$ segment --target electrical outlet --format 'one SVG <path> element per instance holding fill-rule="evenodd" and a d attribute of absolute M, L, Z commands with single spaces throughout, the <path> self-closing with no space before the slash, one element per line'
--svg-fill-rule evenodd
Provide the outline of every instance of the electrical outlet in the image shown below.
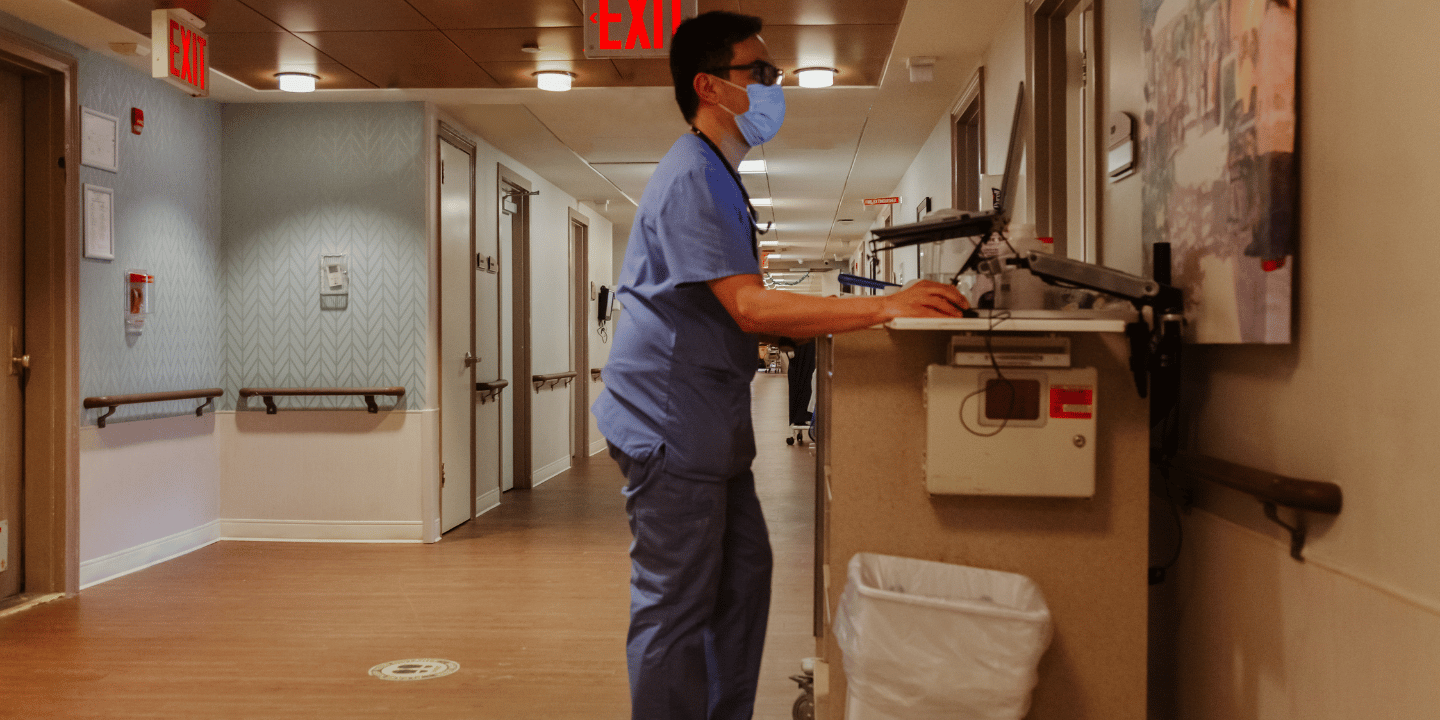
<path fill-rule="evenodd" d="M 0 521 L 0 572 L 6 571 L 8 565 L 9 542 L 8 525 L 8 521 Z"/>

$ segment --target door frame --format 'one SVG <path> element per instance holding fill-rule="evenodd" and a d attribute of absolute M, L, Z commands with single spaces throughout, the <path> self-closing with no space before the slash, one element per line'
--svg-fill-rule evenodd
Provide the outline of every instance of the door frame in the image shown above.
<path fill-rule="evenodd" d="M 497 163 L 497 234 L 499 222 L 516 222 L 513 218 L 518 217 L 518 232 L 512 232 L 510 264 L 512 301 L 512 401 L 513 489 L 529 489 L 533 487 L 533 466 L 532 432 L 533 414 L 530 388 L 532 375 L 530 294 L 531 290 L 530 264 L 531 210 L 530 196 L 535 193 L 531 182 L 519 173 L 501 163 Z M 520 190 L 516 198 L 519 211 L 516 216 L 508 216 L 502 211 L 500 195 L 510 188 Z"/>
<path fill-rule="evenodd" d="M 574 208 L 568 207 L 567 243 L 570 247 L 573 299 L 572 311 L 575 319 L 572 328 L 572 366 L 577 374 L 571 384 L 571 462 L 588 457 L 588 415 L 590 376 L 589 337 L 590 324 L 589 241 L 589 218 Z"/>
<path fill-rule="evenodd" d="M 79 591 L 78 429 L 79 425 L 78 329 L 79 207 L 79 145 L 78 64 L 75 58 L 8 31 L 0 30 L 0 66 L 23 76 L 25 100 L 25 276 L 25 348 L 32 361 L 26 387 L 23 491 L 25 511 L 23 539 L 24 579 L 22 597 L 60 593 L 71 595 Z"/>
<path fill-rule="evenodd" d="M 442 184 L 444 171 L 442 142 L 447 142 L 469 156 L 468 171 L 469 189 L 467 193 L 470 205 L 467 262 L 469 282 L 468 294 L 470 353 L 475 355 L 475 283 L 474 266 L 477 218 L 476 185 L 477 145 L 443 121 L 438 121 L 436 135 L 436 164 L 439 170 L 436 179 L 436 258 L 443 257 L 442 238 L 438 220 L 444 216 L 438 203 L 443 202 Z M 462 524 L 476 517 L 476 457 L 474 397 L 474 374 L 472 365 L 468 390 L 469 423 L 466 433 L 469 444 L 469 458 L 467 518 Z M 444 523 L 444 496 L 443 485 L 446 477 L 443 469 L 444 449 L 444 429 L 439 433 L 441 468 L 440 514 L 442 527 Z M 445 306 L 444 271 L 437 278 L 437 292 L 441 298 L 437 322 L 443 333 Z M 438 416 L 443 424 L 444 392 L 442 388 L 437 403 L 442 409 Z M 441 377 L 445 377 L 445 359 L 442 352 L 440 359 Z M 444 349 L 443 335 L 439 344 Z"/>

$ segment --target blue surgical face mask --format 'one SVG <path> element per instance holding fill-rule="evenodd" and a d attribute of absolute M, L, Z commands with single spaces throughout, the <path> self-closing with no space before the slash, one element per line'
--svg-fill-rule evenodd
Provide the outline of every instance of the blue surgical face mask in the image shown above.
<path fill-rule="evenodd" d="M 752 148 L 774 139 L 783 123 L 785 112 L 785 101 L 781 85 L 777 82 L 773 85 L 766 85 L 759 83 L 753 83 L 743 87 L 749 99 L 749 109 L 743 113 L 736 113 L 723 105 L 725 109 L 733 114 L 744 139 Z M 719 80 L 734 87 L 741 87 L 717 76 Z"/>

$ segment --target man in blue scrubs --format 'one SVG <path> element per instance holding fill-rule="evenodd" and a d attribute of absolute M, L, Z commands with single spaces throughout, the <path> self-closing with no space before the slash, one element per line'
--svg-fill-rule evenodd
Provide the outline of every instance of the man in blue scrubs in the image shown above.
<path fill-rule="evenodd" d="M 959 316 L 966 301 L 952 286 L 923 282 L 891 296 L 855 298 L 819 298 L 766 289 L 760 275 L 753 212 L 735 168 L 750 148 L 774 137 L 784 116 L 784 98 L 756 17 L 714 11 L 682 23 L 674 35 L 670 60 L 677 101 L 692 131 L 679 138 L 659 164 L 645 189 L 633 226 L 616 293 L 625 313 L 604 371 L 605 388 L 592 409 L 626 480 L 627 513 L 633 536 L 631 622 L 627 646 L 633 720 L 743 720 L 752 716 L 769 606 L 772 555 L 751 469 L 755 448 L 750 413 L 750 384 L 756 372 L 757 335 L 806 337 L 865 328 L 901 316 Z"/>

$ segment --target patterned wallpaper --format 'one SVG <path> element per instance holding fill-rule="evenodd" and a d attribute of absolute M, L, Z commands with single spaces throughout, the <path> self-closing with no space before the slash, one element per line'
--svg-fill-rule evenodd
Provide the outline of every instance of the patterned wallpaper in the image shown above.
<path fill-rule="evenodd" d="M 219 104 L 192 97 L 100 55 L 72 45 L 63 48 L 78 58 L 80 105 L 120 119 L 118 173 L 80 165 L 80 181 L 114 190 L 114 260 L 82 259 L 80 270 L 80 391 L 86 396 L 222 387 L 220 172 L 216 162 L 221 146 Z M 152 311 L 142 335 L 127 335 L 124 324 L 125 272 L 131 268 L 144 269 L 157 276 Z M 171 416 L 194 411 L 197 400 L 122 406 L 110 420 Z M 146 113 L 143 135 L 130 133 L 130 108 L 139 107 Z M 93 424 L 100 411 L 82 412 L 82 424 Z"/>
<path fill-rule="evenodd" d="M 425 213 L 425 143 L 423 106 L 415 103 L 308 104 L 231 104 L 221 110 L 224 139 L 221 152 L 224 248 L 224 387 L 379 386 L 401 385 L 407 389 L 403 408 L 424 408 L 428 285 Z M 347 255 L 351 288 L 345 309 L 321 309 L 320 256 L 334 253 Z M 281 407 L 354 407 L 361 403 L 357 398 L 276 398 Z M 227 407 L 234 407 L 234 396 L 227 393 Z"/>

